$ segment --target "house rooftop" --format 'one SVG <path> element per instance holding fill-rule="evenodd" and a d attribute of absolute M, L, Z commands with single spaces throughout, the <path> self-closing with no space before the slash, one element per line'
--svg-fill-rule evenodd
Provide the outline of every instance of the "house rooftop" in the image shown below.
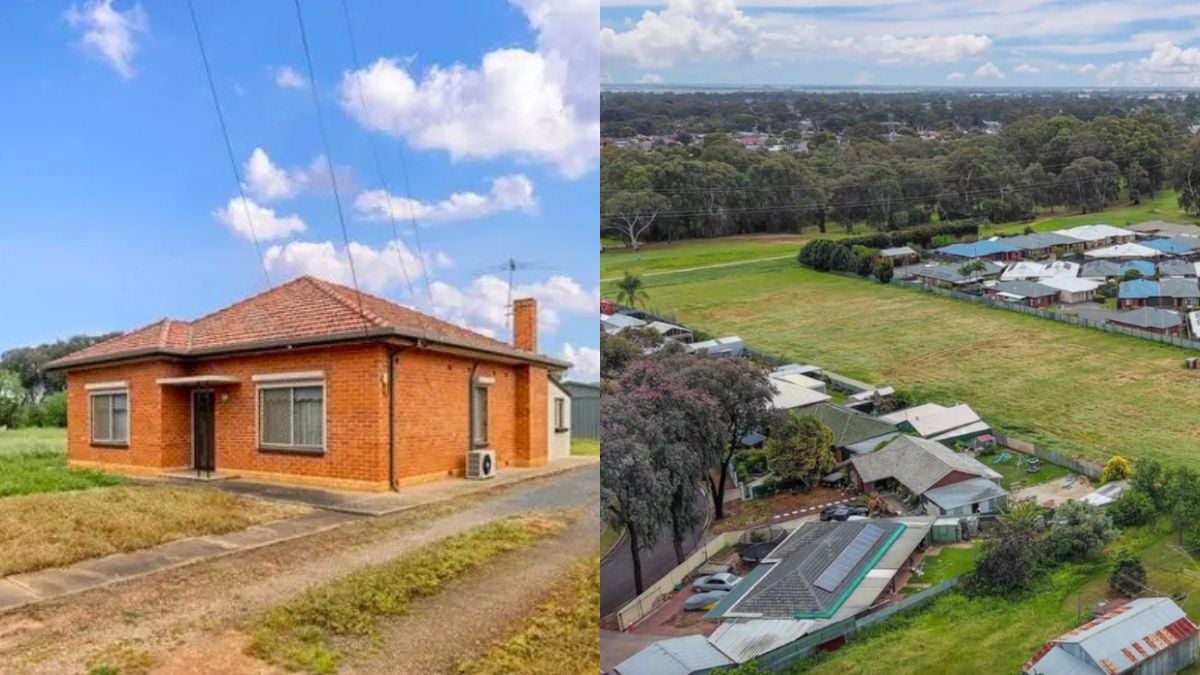
<path fill-rule="evenodd" d="M 901 435 L 883 448 L 873 453 L 853 457 L 849 460 L 864 483 L 893 478 L 915 495 L 923 495 L 947 475 L 956 471 L 991 480 L 999 480 L 1001 475 L 972 457 L 952 450 L 939 442 L 905 435 Z"/>
<path fill-rule="evenodd" d="M 1115 313 L 1109 317 L 1109 321 L 1116 323 L 1142 328 L 1168 329 L 1183 325 L 1183 319 L 1178 312 L 1150 307 L 1142 307 L 1137 309 L 1125 312 Z"/>
<path fill-rule="evenodd" d="M 1057 233 L 1080 241 L 1097 241 L 1117 237 L 1130 237 L 1135 236 L 1135 232 L 1115 227 L 1105 224 L 1093 224 L 1058 230 Z"/>
<path fill-rule="evenodd" d="M 1013 281 L 1000 281 L 989 287 L 1001 293 L 1024 298 L 1038 298 L 1050 296 L 1058 296 L 1059 290 L 1037 282 L 1022 280 L 1015 280 Z"/>
<path fill-rule="evenodd" d="M 658 641 L 648 646 L 641 651 L 617 665 L 614 670 L 618 675 L 689 675 L 722 667 L 735 665 L 733 661 L 713 645 L 703 635 L 690 635 Z"/>
<path fill-rule="evenodd" d="M 1163 255 L 1162 251 L 1151 247 L 1136 243 L 1124 243 L 1101 248 L 1085 251 L 1084 256 L 1088 258 L 1098 259 L 1107 258 L 1113 259 L 1120 258 L 1155 258 Z"/>
<path fill-rule="evenodd" d="M 1193 237 L 1173 237 L 1169 238 L 1154 239 L 1142 241 L 1141 245 L 1158 250 L 1164 253 L 1179 255 L 1190 253 L 1200 247 L 1200 239 Z"/>
<path fill-rule="evenodd" d="M 836 404 L 821 404 L 804 411 L 804 414 L 810 414 L 830 428 L 834 436 L 834 446 L 839 448 L 874 439 L 882 441 L 885 436 L 898 434 L 898 430 L 894 424 Z"/>
<path fill-rule="evenodd" d="M 508 344 L 369 294 L 310 276 L 303 276 L 191 321 L 164 319 L 48 363 L 47 368 L 59 369 L 146 357 L 186 358 L 299 346 L 395 337 L 563 368 L 570 364 L 531 352 L 519 350 Z"/>
<path fill-rule="evenodd" d="M 1019 252 L 1021 249 L 1004 241 L 996 240 L 984 240 L 968 243 L 957 243 L 935 249 L 935 253 L 967 258 L 977 258 L 1006 253 Z"/>

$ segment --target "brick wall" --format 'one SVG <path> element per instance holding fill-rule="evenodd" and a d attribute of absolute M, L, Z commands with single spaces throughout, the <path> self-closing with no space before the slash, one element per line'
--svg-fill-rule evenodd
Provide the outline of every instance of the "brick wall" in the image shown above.
<path fill-rule="evenodd" d="M 208 375 L 236 376 L 240 383 L 208 385 L 215 393 L 215 450 L 217 470 L 253 477 L 274 478 L 349 488 L 384 490 L 388 482 L 387 348 L 380 344 L 291 350 L 281 353 L 218 358 L 186 365 L 162 360 L 73 371 L 68 374 L 68 451 L 71 462 L 154 469 L 191 467 L 191 387 L 157 385 L 157 378 Z M 463 473 L 470 431 L 469 396 L 472 366 L 478 376 L 495 379 L 489 390 L 489 446 L 496 451 L 498 466 L 539 466 L 548 460 L 547 374 L 545 368 L 489 363 L 417 348 L 397 354 L 395 382 L 396 462 L 398 483 L 411 483 Z M 326 401 L 326 449 L 323 455 L 260 451 L 258 444 L 256 375 L 318 370 L 325 373 Z M 88 440 L 87 382 L 129 381 L 131 413 L 129 449 L 92 448 Z"/>

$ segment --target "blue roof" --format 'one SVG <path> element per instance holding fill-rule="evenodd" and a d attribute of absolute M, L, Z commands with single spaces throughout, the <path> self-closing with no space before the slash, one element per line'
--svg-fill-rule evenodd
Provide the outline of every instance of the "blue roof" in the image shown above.
<path fill-rule="evenodd" d="M 1119 297 L 1122 299 L 1136 299 L 1158 297 L 1160 296 L 1160 290 L 1158 282 L 1142 279 L 1121 282 L 1119 289 Z"/>
<path fill-rule="evenodd" d="M 1182 254 L 1194 250 L 1197 246 L 1179 240 L 1167 239 L 1156 239 L 1147 241 L 1139 242 L 1143 245 L 1170 254 Z"/>
<path fill-rule="evenodd" d="M 1131 269 L 1136 269 L 1145 277 L 1150 277 L 1156 275 L 1156 269 L 1154 263 L 1144 260 L 1135 260 L 1122 263 L 1120 267 L 1120 275 Z"/>
<path fill-rule="evenodd" d="M 957 243 L 936 249 L 935 251 L 943 254 L 969 258 L 983 257 L 1002 253 L 1017 252 L 1021 250 L 1013 245 L 999 241 L 979 241 L 971 243 Z"/>

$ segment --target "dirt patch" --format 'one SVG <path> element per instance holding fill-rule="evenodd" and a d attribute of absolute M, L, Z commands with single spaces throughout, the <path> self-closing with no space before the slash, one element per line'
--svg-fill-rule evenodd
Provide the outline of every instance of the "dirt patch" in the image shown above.
<path fill-rule="evenodd" d="M 851 498 L 850 494 L 842 490 L 823 487 L 817 487 L 809 492 L 787 492 L 749 501 L 738 501 L 726 503 L 726 518 L 713 523 L 709 530 L 713 534 L 733 530 L 738 530 L 796 519 L 814 513 L 822 505 Z"/>
<path fill-rule="evenodd" d="M 1066 501 L 1077 500 L 1093 492 L 1094 488 L 1086 476 L 1078 475 L 1072 477 L 1066 477 L 1040 484 L 1026 487 L 1012 494 L 1012 501 L 1032 500 L 1041 505 L 1053 507 Z"/>

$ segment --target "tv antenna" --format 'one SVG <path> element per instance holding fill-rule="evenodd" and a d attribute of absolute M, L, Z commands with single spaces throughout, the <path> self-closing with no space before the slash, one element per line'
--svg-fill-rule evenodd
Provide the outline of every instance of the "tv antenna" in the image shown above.
<path fill-rule="evenodd" d="M 548 272 L 557 271 L 555 267 L 536 261 L 523 261 L 510 256 L 502 263 L 484 268 L 480 273 L 507 273 L 507 298 L 505 312 L 510 339 L 513 331 L 513 291 L 516 273 L 520 271 L 544 271 Z"/>

